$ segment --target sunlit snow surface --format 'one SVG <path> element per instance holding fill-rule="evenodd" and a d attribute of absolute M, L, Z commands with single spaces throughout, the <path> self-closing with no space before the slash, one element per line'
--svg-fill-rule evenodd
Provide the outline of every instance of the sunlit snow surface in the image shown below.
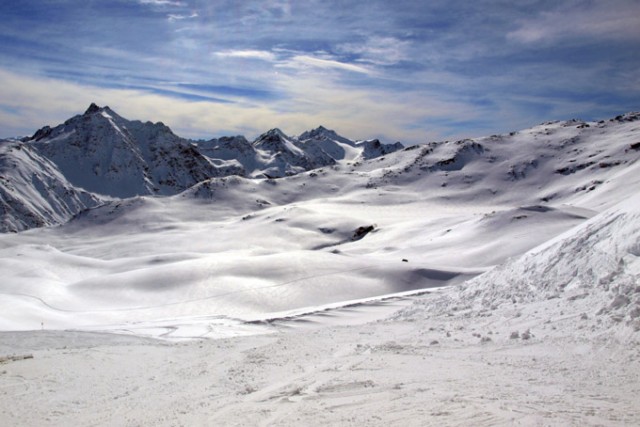
<path fill-rule="evenodd" d="M 8 425 L 407 425 L 474 425 L 639 425 L 638 386 L 640 379 L 640 141 L 638 114 L 600 123 L 554 122 L 509 135 L 422 146 L 370 160 L 351 158 L 336 165 L 277 180 L 232 177 L 207 180 L 171 197 L 141 197 L 114 201 L 82 213 L 65 225 L 0 235 L 0 418 Z M 374 225 L 373 231 L 353 239 L 357 229 Z"/>
<path fill-rule="evenodd" d="M 326 305 L 459 284 L 574 227 L 638 191 L 637 150 L 630 148 L 638 137 L 637 120 L 585 124 L 581 122 L 555 122 L 510 135 L 423 146 L 368 161 L 351 161 L 282 179 L 213 178 L 172 197 L 138 197 L 114 201 L 84 212 L 65 225 L 0 236 L 1 305 L 0 330 L 67 329 L 113 330 L 171 337 L 166 328 L 190 328 L 188 318 L 198 325 L 196 336 L 245 333 L 246 321 L 269 319 Z M 372 225 L 374 230 L 359 240 L 353 238 L 356 229 Z M 180 319 L 172 327 L 167 319 Z"/>

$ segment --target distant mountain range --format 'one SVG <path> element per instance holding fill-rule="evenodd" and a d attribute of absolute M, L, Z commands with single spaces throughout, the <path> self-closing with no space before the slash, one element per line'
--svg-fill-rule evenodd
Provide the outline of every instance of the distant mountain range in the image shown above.
<path fill-rule="evenodd" d="M 409 186 L 426 195 L 446 200 L 509 200 L 520 203 L 570 203 L 577 197 L 583 199 L 597 188 L 606 200 L 608 179 L 622 173 L 640 157 L 639 113 L 628 113 L 605 121 L 587 122 L 576 120 L 550 122 L 522 131 L 465 140 L 436 142 L 404 148 L 401 143 L 384 144 L 377 140 L 353 141 L 321 126 L 293 138 L 278 129 L 269 130 L 250 143 L 244 136 L 223 137 L 206 141 L 194 141 L 177 136 L 165 124 L 126 120 L 109 108 L 93 104 L 84 112 L 55 127 L 44 126 L 28 138 L 0 140 L 0 232 L 12 232 L 65 223 L 84 210 L 135 196 L 170 196 L 182 193 L 206 197 L 215 188 L 226 185 L 220 179 L 233 176 L 258 181 L 298 176 L 307 171 L 312 178 L 320 168 L 335 175 L 335 181 L 351 187 L 361 185 L 365 188 Z"/>
<path fill-rule="evenodd" d="M 382 144 L 379 140 L 352 141 L 322 127 L 304 133 L 296 138 L 288 136 L 278 129 L 272 129 L 251 142 L 242 136 L 224 137 L 207 141 L 195 141 L 178 137 L 165 124 L 127 120 L 109 108 L 91 104 L 84 114 L 75 116 L 55 127 L 46 126 L 38 130 L 32 137 L 0 141 L 0 231 L 19 231 L 31 228 L 63 223 L 81 211 L 104 203 L 113 198 L 125 198 L 142 195 L 174 195 L 210 178 L 234 175 L 251 178 L 279 178 L 346 161 L 366 160 L 402 149 L 402 143 Z"/>

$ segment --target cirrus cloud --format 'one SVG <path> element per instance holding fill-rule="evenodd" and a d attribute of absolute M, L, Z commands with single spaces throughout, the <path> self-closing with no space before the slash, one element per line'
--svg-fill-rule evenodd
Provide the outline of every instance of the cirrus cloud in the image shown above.
<path fill-rule="evenodd" d="M 313 68 L 329 70 L 331 69 L 348 71 L 357 73 L 368 74 L 372 74 L 371 70 L 359 65 L 341 62 L 336 60 L 319 58 L 308 55 L 296 55 L 291 58 L 277 65 L 279 67 L 283 67 L 297 69 L 306 69 Z"/>
<path fill-rule="evenodd" d="M 267 61 L 275 61 L 277 56 L 273 53 L 268 51 L 254 50 L 226 50 L 228 51 L 215 52 L 214 55 L 219 57 L 228 58 L 234 58 L 257 59 Z"/>

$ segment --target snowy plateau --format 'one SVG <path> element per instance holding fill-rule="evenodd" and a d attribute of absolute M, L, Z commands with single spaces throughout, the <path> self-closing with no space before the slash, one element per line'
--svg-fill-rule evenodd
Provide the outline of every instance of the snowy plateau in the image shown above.
<path fill-rule="evenodd" d="M 0 140 L 0 424 L 10 426 L 139 425 L 170 426 L 222 425 L 257 426 L 351 425 L 355 426 L 640 425 L 640 112 L 599 121 L 555 121 L 507 134 L 405 147 L 373 140 L 353 141 L 321 126 L 294 137 L 274 128 L 251 142 L 241 135 L 196 142 L 176 136 L 165 124 L 127 120 L 109 108 L 92 104 L 86 112 L 54 127 L 45 126 L 30 137 Z"/>

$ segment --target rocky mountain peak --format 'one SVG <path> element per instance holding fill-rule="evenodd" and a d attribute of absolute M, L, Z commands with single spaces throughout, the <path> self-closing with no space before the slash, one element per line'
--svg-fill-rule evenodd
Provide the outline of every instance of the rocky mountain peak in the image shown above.
<path fill-rule="evenodd" d="M 302 133 L 299 137 L 300 140 L 311 139 L 320 139 L 328 137 L 334 137 L 338 135 L 335 132 L 335 131 L 328 129 L 321 125 L 318 127 L 309 131 Z"/>
<path fill-rule="evenodd" d="M 89 115 L 100 111 L 102 109 L 94 103 L 91 103 L 87 110 L 85 111 L 84 115 Z"/>
<path fill-rule="evenodd" d="M 278 128 L 273 128 L 262 135 L 262 136 L 272 138 L 288 138 L 288 137 L 283 131 Z"/>
<path fill-rule="evenodd" d="M 257 148 L 264 149 L 270 151 L 280 151 L 287 150 L 289 137 L 283 132 L 279 128 L 275 128 L 268 131 L 261 135 L 254 141 L 253 145 Z"/>

